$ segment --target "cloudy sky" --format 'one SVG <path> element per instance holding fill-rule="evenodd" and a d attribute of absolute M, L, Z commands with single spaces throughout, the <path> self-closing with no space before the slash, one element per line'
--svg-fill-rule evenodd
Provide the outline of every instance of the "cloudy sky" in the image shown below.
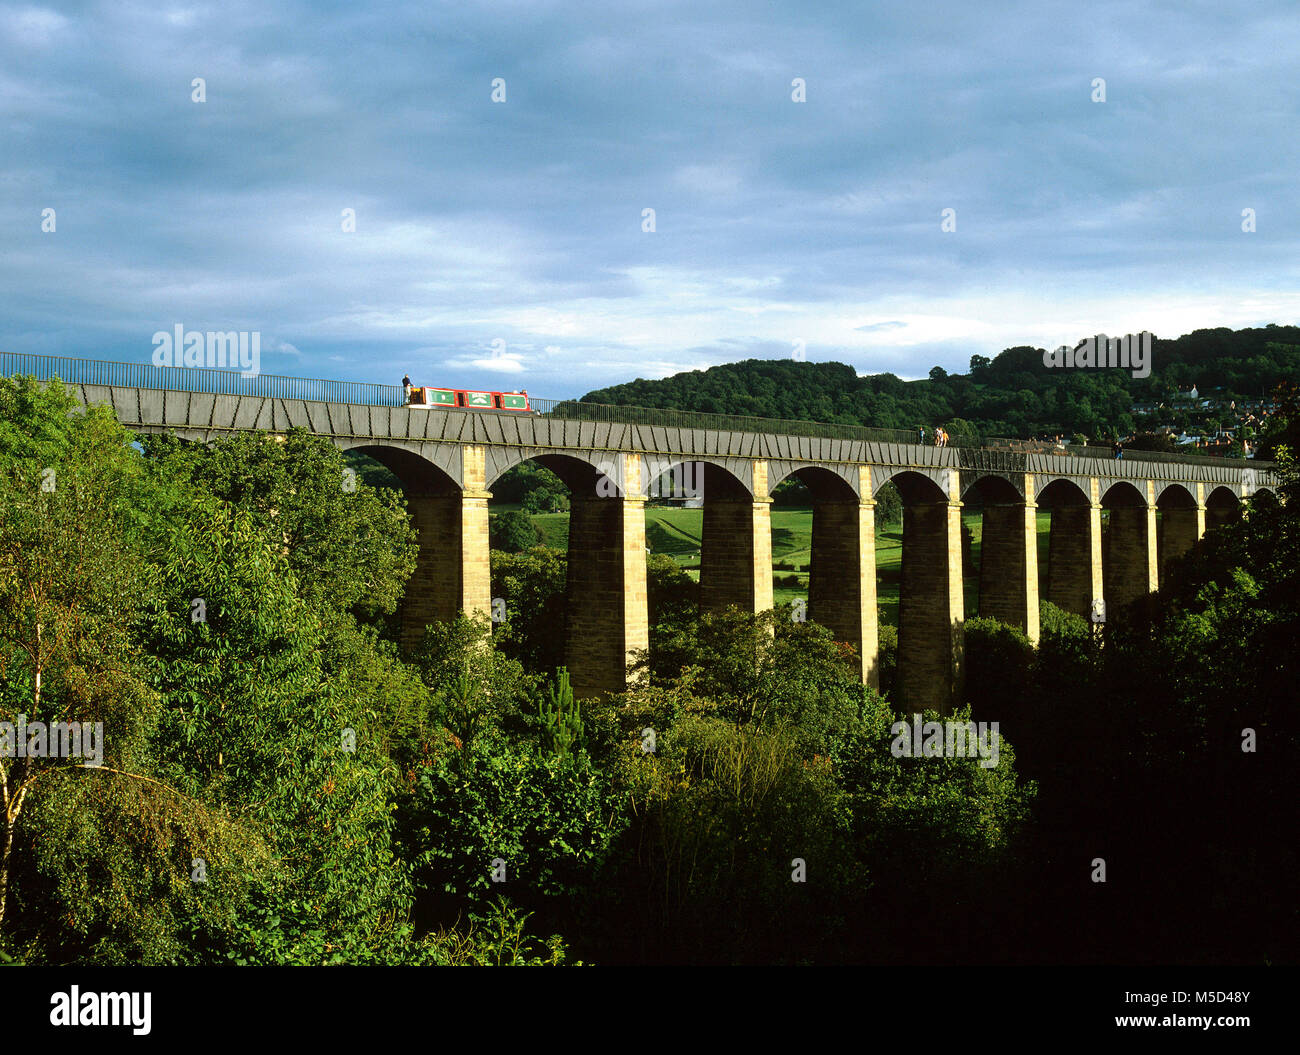
<path fill-rule="evenodd" d="M 1200 327 L 1300 322 L 1300 133 L 1300 10 L 1292 0 L 1235 5 L 1202 2 L 971 4 L 573 2 L 176 4 L 155 1 L 0 7 L 0 350 L 148 363 L 155 331 L 174 328 L 260 331 L 263 373 L 350 379 L 516 389 L 553 397 L 745 358 L 831 359 L 912 378 L 1017 344 L 1054 347 L 1096 332 L 1178 335 Z M 1243 231 L 1243 209 L 1254 209 L 1256 231 Z"/>

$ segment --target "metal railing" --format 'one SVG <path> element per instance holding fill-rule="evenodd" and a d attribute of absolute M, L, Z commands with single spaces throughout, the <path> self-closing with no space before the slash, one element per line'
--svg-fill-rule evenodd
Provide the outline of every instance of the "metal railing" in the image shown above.
<path fill-rule="evenodd" d="M 782 419 L 618 405 L 597 404 L 574 400 L 550 400 L 530 397 L 530 405 L 540 414 L 567 419 L 690 429 L 704 429 L 877 442 L 916 443 L 918 437 L 916 431 L 830 423 L 821 423 L 795 419 Z"/>
<path fill-rule="evenodd" d="M 201 367 L 159 367 L 149 363 L 125 363 L 17 353 L 0 353 L 0 377 L 28 375 L 45 382 L 56 378 L 70 384 L 106 386 L 391 407 L 407 405 L 403 386 L 313 379 L 263 374 L 245 379 L 238 371 Z M 873 442 L 919 444 L 917 430 L 721 414 L 529 397 L 535 414 L 563 419 L 688 429 L 701 429 Z M 1030 453 L 1056 453 L 1096 459 L 1114 459 L 1110 445 L 1067 445 L 1061 449 L 1051 442 L 966 434 L 949 438 L 949 446 L 1006 450 Z M 1241 467 L 1247 463 L 1242 459 L 1206 455 L 1126 450 L 1125 460 L 1202 463 Z M 1250 461 L 1255 468 L 1268 468 L 1274 463 Z"/>
<path fill-rule="evenodd" d="M 360 405 L 403 406 L 406 401 L 403 386 L 311 379 L 266 374 L 245 378 L 238 371 L 201 367 L 159 367 L 149 363 L 126 363 L 0 352 L 0 376 L 30 375 L 45 382 L 57 377 L 65 383 L 269 398 L 281 398 Z"/>
<path fill-rule="evenodd" d="M 962 437 L 951 442 L 951 446 L 974 447 L 989 449 L 1002 449 L 1029 453 L 1065 455 L 1104 460 L 1116 460 L 1112 445 L 1104 443 L 1082 445 L 1074 444 L 1057 445 L 1051 441 L 1031 441 L 1000 437 Z M 1191 452 L 1163 452 L 1143 450 L 1125 446 L 1123 461 L 1133 460 L 1176 463 L 1197 462 L 1229 466 L 1242 466 L 1248 464 L 1257 469 L 1271 467 L 1276 463 Z"/>

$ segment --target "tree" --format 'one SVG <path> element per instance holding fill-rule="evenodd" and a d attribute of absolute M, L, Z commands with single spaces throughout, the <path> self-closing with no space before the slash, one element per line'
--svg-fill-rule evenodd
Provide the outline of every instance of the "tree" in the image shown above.
<path fill-rule="evenodd" d="M 901 523 L 903 516 L 903 505 L 901 497 L 895 485 L 891 482 L 886 482 L 874 492 L 876 524 L 881 527 Z"/>
<path fill-rule="evenodd" d="M 570 688 L 568 671 L 562 667 L 557 672 L 555 684 L 546 686 L 545 694 L 538 700 L 538 712 L 543 748 L 550 753 L 562 756 L 581 750 L 586 743 L 580 708 Z"/>
<path fill-rule="evenodd" d="M 156 558 L 169 552 L 166 524 L 185 494 L 151 478 L 110 410 L 93 408 L 81 413 L 62 385 L 0 379 L 0 721 L 85 723 L 80 752 L 59 751 L 60 757 L 11 759 L 0 752 L 0 784 L 5 820 L 0 849 L 0 939 L 22 946 L 24 959 L 49 962 L 193 962 L 188 933 L 232 925 L 246 875 L 269 861 L 264 842 L 221 811 L 175 786 L 159 768 L 155 736 L 162 714 L 135 631 L 165 589 Z M 199 857 L 214 866 L 213 883 L 206 887 L 191 882 L 190 859 Z M 11 884 L 17 915 L 8 912 Z M 98 764 L 78 765 L 77 755 Z"/>
<path fill-rule="evenodd" d="M 327 677 L 321 655 L 326 636 L 324 617 L 301 594 L 284 550 L 267 541 L 251 513 L 206 499 L 197 501 L 172 534 L 158 602 L 151 606 L 143 626 L 150 680 L 164 706 L 153 741 L 169 784 L 210 806 L 240 817 L 251 836 L 266 841 L 275 866 L 255 875 L 235 923 L 221 930 L 207 929 L 199 935 L 200 946 L 234 962 L 314 964 L 384 962 L 402 955 L 411 878 L 393 854 L 390 797 L 397 770 L 377 748 L 371 728 L 373 705 L 349 677 Z M 204 598 L 203 620 L 193 619 L 192 596 Z"/>
<path fill-rule="evenodd" d="M 203 491 L 250 514 L 265 537 L 285 547 L 301 593 L 317 609 L 344 612 L 354 610 L 370 620 L 394 611 L 415 566 L 417 543 L 401 493 L 387 488 L 373 488 L 354 475 L 333 442 L 300 429 L 291 429 L 281 441 L 262 433 L 240 433 L 209 447 L 163 435 L 147 435 L 140 440 L 148 458 L 157 463 L 156 472 L 187 480 Z"/>
<path fill-rule="evenodd" d="M 1125 445 L 1127 450 L 1172 453 L 1176 451 L 1177 447 L 1171 434 L 1163 432 L 1157 433 L 1140 433 L 1133 436 Z"/>
<path fill-rule="evenodd" d="M 516 554 L 495 551 L 491 554 L 492 568 L 492 595 L 505 601 L 507 619 L 495 627 L 493 638 L 504 654 L 519 661 L 528 672 L 539 673 L 551 671 L 564 664 L 565 599 L 567 563 L 565 554 L 543 547 L 535 547 Z"/>
<path fill-rule="evenodd" d="M 492 513 L 489 519 L 489 541 L 492 549 L 508 553 L 517 553 L 537 545 L 541 540 L 540 533 L 527 513 L 516 511 L 508 511 L 500 513 Z"/>

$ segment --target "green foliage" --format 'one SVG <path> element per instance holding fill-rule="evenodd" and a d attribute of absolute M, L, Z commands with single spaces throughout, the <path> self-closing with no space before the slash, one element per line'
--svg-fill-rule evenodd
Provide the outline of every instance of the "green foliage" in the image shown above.
<path fill-rule="evenodd" d="M 1158 947 L 1185 961 L 1294 960 L 1300 919 L 1271 897 L 1300 867 L 1293 841 L 1277 838 L 1297 797 L 1295 692 L 1300 634 L 1299 407 L 1290 395 L 1268 433 L 1283 465 L 1282 498 L 1258 494 L 1241 519 L 1196 544 L 1156 599 L 1114 613 L 1103 629 L 1042 603 L 1039 644 L 993 619 L 966 621 L 966 704 L 946 719 L 999 722 L 998 759 L 899 757 L 889 699 L 860 684 L 857 657 L 824 626 L 793 622 L 791 609 L 697 617 L 698 586 L 669 558 L 648 557 L 651 634 L 635 689 L 600 700 L 574 701 L 563 664 L 566 559 L 545 549 L 493 554 L 493 595 L 507 599 L 506 623 L 461 617 L 431 627 L 407 659 L 372 621 L 401 589 L 405 524 L 398 501 L 333 487 L 339 462 L 300 437 L 211 451 L 157 439 L 142 459 L 107 412 L 77 413 L 62 386 L 0 380 L 0 718 L 21 712 L 104 720 L 105 768 L 0 761 L 8 786 L 29 789 L 9 850 L 8 909 L 0 923 L 0 960 L 35 963 L 558 964 L 576 953 L 605 962 L 988 962 L 1021 952 L 1026 959 L 1138 959 Z M 920 421 L 948 421 L 1004 388 L 1026 415 L 1038 400 L 1111 413 L 1096 390 L 1036 387 L 1033 350 L 1013 349 L 965 377 L 935 372 Z M 1142 879 L 1080 902 L 1081 863 L 1096 847 Z M 912 386 L 886 374 L 857 386 L 898 410 Z M 897 661 L 897 632 L 880 626 L 880 680 L 887 693 Z M 356 553 L 324 532 L 354 532 L 362 509 L 379 524 Z M 836 412 L 838 395 L 791 392 L 818 415 Z M 671 535 L 689 549 L 691 524 L 679 520 Z M 529 494 L 544 495 L 546 479 L 525 473 Z M 1261 749 L 1241 750 L 1248 730 Z"/>
<path fill-rule="evenodd" d="M 650 647 L 652 652 L 662 647 L 665 642 L 686 631 L 698 619 L 699 591 L 698 583 L 672 558 L 658 554 L 650 554 L 647 559 L 647 597 L 650 628 Z"/>
<path fill-rule="evenodd" d="M 898 634 L 896 626 L 882 621 L 878 625 L 878 679 L 881 692 L 887 694 L 892 690 L 896 674 L 898 650 Z"/>
<path fill-rule="evenodd" d="M 490 627 L 485 617 L 470 618 L 462 614 L 450 623 L 436 623 L 427 628 L 425 639 L 410 658 L 431 694 L 427 709 L 418 720 L 418 741 L 427 741 L 437 730 L 445 728 L 464 744 L 472 743 L 481 733 L 505 730 L 520 736 L 532 730 L 536 720 L 532 700 L 538 678 L 525 672 L 522 666 L 495 645 Z"/>
<path fill-rule="evenodd" d="M 1043 366 L 1043 349 L 1022 346 L 1006 349 L 991 361 L 982 356 L 972 357 L 970 374 L 951 374 L 936 367 L 927 378 L 906 383 L 892 374 L 861 375 L 844 363 L 749 360 L 654 380 L 643 379 L 587 393 L 583 401 L 891 428 L 914 432 L 920 422 L 930 429 L 943 422 L 954 441 L 974 434 L 1015 437 L 1074 435 L 1098 437 L 1132 433 L 1135 425 L 1134 402 L 1170 401 L 1177 390 L 1198 383 L 1202 392 L 1217 388 L 1220 399 L 1256 399 L 1278 381 L 1300 375 L 1300 326 L 1272 326 L 1235 331 L 1220 329 L 1199 330 L 1175 339 L 1153 339 L 1151 376 L 1135 379 L 1128 370 L 1054 370 Z M 1174 424 L 1172 409 L 1164 416 Z"/>
<path fill-rule="evenodd" d="M 662 672 L 616 705 L 623 726 L 622 773 L 632 799 L 633 825 L 611 885 L 652 919 L 656 937 L 637 931 L 622 940 L 642 942 L 670 960 L 753 962 L 896 957 L 908 947 L 885 922 L 906 908 L 911 925 L 939 930 L 946 924 L 935 905 L 991 897 L 1007 878 L 1034 791 L 1015 780 L 1013 754 L 1004 742 L 997 770 L 982 769 L 974 759 L 897 759 L 890 750 L 892 715 L 887 701 L 859 684 L 841 650 L 822 627 L 789 622 L 789 609 L 772 619 L 734 614 L 703 619 L 695 636 L 679 643 L 687 668 L 675 678 Z M 925 873 L 932 903 L 917 895 L 907 876 Z M 808 886 L 791 881 L 796 857 L 808 868 Z M 643 750 L 644 727 L 657 730 L 657 751 Z"/>
<path fill-rule="evenodd" d="M 155 512 L 168 503 L 144 475 L 124 432 L 107 410 L 74 413 L 75 402 L 58 382 L 43 386 L 26 379 L 0 379 L 0 721 L 15 722 L 21 713 L 30 722 L 102 722 L 103 769 L 86 769 L 70 758 L 0 758 L 0 806 L 8 823 L 0 826 L 0 927 L 31 962 L 43 962 L 62 941 L 71 959 L 108 935 L 128 917 L 133 878 L 153 887 L 147 866 L 98 899 L 83 899 L 87 876 L 112 874 L 105 861 L 127 861 L 130 838 L 104 819 L 120 809 L 117 769 L 131 778 L 149 766 L 147 743 L 158 707 L 141 674 L 131 629 L 141 609 L 158 591 L 158 577 L 146 558 L 160 543 Z M 104 957 L 120 956 L 124 947 L 168 955 L 175 949 L 166 922 L 155 919 Z M 159 820 L 141 841 L 168 842 L 167 828 L 185 804 L 146 795 Z M 63 848 L 86 829 L 102 830 L 104 839 L 69 857 Z M 44 921 L 58 919 L 68 926 L 43 941 Z M 56 824 L 66 837 L 62 844 L 50 834 Z M 175 906 L 163 905 L 158 917 L 170 915 Z"/>
<path fill-rule="evenodd" d="M 1124 444 L 1128 451 L 1148 451 L 1168 453 L 1176 452 L 1177 448 L 1172 435 L 1168 433 L 1137 433 Z"/>
<path fill-rule="evenodd" d="M 570 507 L 570 499 L 568 493 L 539 489 L 535 489 L 528 492 L 524 497 L 522 504 L 522 509 L 525 513 L 534 514 L 568 511 Z"/>
<path fill-rule="evenodd" d="M 246 512 L 266 539 L 287 548 L 289 565 L 304 599 L 320 610 L 353 611 L 370 620 L 394 611 L 416 562 L 415 530 L 409 523 L 402 494 L 389 488 L 376 488 L 347 475 L 343 454 L 328 439 L 292 428 L 281 442 L 262 433 L 239 433 L 210 447 L 164 435 L 145 435 L 140 442 L 158 471 Z"/>
<path fill-rule="evenodd" d="M 639 874 L 623 874 L 638 909 L 627 918 L 628 940 L 646 940 L 640 932 L 653 926 L 673 955 L 706 962 L 786 962 L 805 956 L 834 933 L 835 900 L 845 889 L 851 866 L 841 849 L 849 834 L 850 817 L 826 759 L 811 764 L 801 751 L 798 736 L 783 728 L 738 727 L 716 717 L 686 715 L 660 737 L 657 754 L 637 753 L 630 758 L 627 778 L 636 821 L 632 835 L 638 847 Z M 796 857 L 811 869 L 810 887 L 791 882 Z"/>
<path fill-rule="evenodd" d="M 383 962 L 402 944 L 409 903 L 409 877 L 393 855 L 390 793 L 397 771 L 373 746 L 365 704 L 343 683 L 327 681 L 322 665 L 323 624 L 300 595 L 286 555 L 266 542 L 250 514 L 227 506 L 197 505 L 172 538 L 160 604 L 152 606 L 143 625 L 151 680 L 165 707 L 153 741 L 167 783 L 212 806 L 236 814 L 271 846 L 276 866 L 257 877 L 236 923 L 219 932 L 207 931 L 200 938 L 210 953 L 240 963 L 298 963 Z M 190 597 L 206 599 L 206 622 L 191 620 Z"/>
<path fill-rule="evenodd" d="M 541 535 L 527 512 L 507 511 L 499 513 L 492 513 L 489 518 L 489 541 L 492 549 L 510 553 L 518 553 L 539 544 Z"/>
<path fill-rule="evenodd" d="M 1042 700 L 1029 692 L 1036 656 L 1034 645 L 1020 629 L 992 618 L 974 618 L 965 620 L 965 698 L 977 720 L 998 721 L 1007 733 L 1014 733 L 1018 757 L 1025 758 L 1027 749 L 1022 737 L 1038 715 Z"/>
<path fill-rule="evenodd" d="M 797 475 L 790 475 L 780 482 L 771 492 L 774 507 L 809 507 L 812 503 L 812 495 L 808 488 Z"/>
<path fill-rule="evenodd" d="M 427 951 L 418 962 L 441 966 L 560 966 L 568 963 L 568 953 L 564 940 L 558 935 L 551 935 L 545 942 L 524 933 L 529 915 L 514 907 L 502 897 L 483 912 L 470 914 L 471 925 L 463 932 L 442 928 L 421 943 Z M 582 961 L 575 961 L 571 966 L 582 966 Z"/>
<path fill-rule="evenodd" d="M 571 690 L 568 671 L 562 667 L 557 672 L 555 684 L 548 684 L 543 695 L 538 699 L 538 714 L 543 749 L 552 754 L 563 756 L 585 749 L 585 736 L 580 707 Z"/>
<path fill-rule="evenodd" d="M 697 621 L 672 634 L 665 634 L 660 649 L 639 653 L 635 669 L 646 671 L 656 686 L 688 688 L 693 695 L 711 700 L 720 713 L 736 721 L 762 720 L 783 716 L 800 728 L 812 722 L 819 734 L 825 731 L 845 694 L 856 696 L 863 691 L 854 673 L 852 649 L 833 641 L 830 631 L 812 622 L 794 622 L 789 604 L 754 616 L 734 610 L 725 613 L 701 615 Z"/>
<path fill-rule="evenodd" d="M 450 904 L 484 907 L 500 892 L 509 892 L 516 901 L 535 905 L 553 898 L 571 896 L 590 885 L 620 824 L 607 782 L 586 752 L 553 753 L 497 735 L 484 735 L 461 747 L 447 739 L 416 766 L 412 798 L 401 810 L 404 851 L 416 868 L 417 882 L 424 898 L 450 897 Z M 505 864 L 505 881 L 493 883 L 494 860 Z"/>
<path fill-rule="evenodd" d="M 551 671 L 564 664 L 565 595 L 567 563 L 564 553 L 538 547 L 516 554 L 492 552 L 492 596 L 505 600 L 507 620 L 495 628 L 494 639 L 503 654 L 517 660 L 530 672 Z"/>
<path fill-rule="evenodd" d="M 281 443 L 243 441 L 209 449 L 153 438 L 145 459 L 106 409 L 80 412 L 61 385 L 0 380 L 0 718 L 102 720 L 105 766 L 90 769 L 58 760 L 0 760 L 13 840 L 5 839 L 0 885 L 8 910 L 0 921 L 5 960 L 35 963 L 557 963 L 568 957 L 561 939 L 529 939 L 520 910 L 495 905 L 466 929 L 413 936 L 411 868 L 394 854 L 394 809 L 402 799 L 398 765 L 428 756 L 427 746 L 452 743 L 444 727 L 475 725 L 472 739 L 493 740 L 507 730 L 535 739 L 531 681 L 515 663 L 489 649 L 487 626 L 434 627 L 416 669 L 407 668 L 376 628 L 357 623 L 350 612 L 381 614 L 401 592 L 409 529 L 398 500 L 347 489 L 335 452 L 300 436 Z"/>
<path fill-rule="evenodd" d="M 493 502 L 498 503 L 523 505 L 527 510 L 540 512 L 568 508 L 568 490 L 565 484 L 552 472 L 536 462 L 526 461 L 507 471 L 492 484 Z M 529 503 L 530 496 L 537 496 Z"/>
<path fill-rule="evenodd" d="M 877 488 L 874 493 L 875 509 L 875 521 L 878 528 L 902 523 L 903 515 L 903 505 L 901 496 L 893 482 L 889 481 Z"/>

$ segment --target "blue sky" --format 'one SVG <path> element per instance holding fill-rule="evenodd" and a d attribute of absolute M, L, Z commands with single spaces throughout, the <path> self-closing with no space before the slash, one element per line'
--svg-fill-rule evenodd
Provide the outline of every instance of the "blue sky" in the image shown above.
<path fill-rule="evenodd" d="M 1200 327 L 1299 322 L 1300 10 L 1294 3 L 771 4 L 607 3 L 374 4 L 232 3 L 0 4 L 0 350 L 148 363 L 156 330 L 259 330 L 263 372 L 375 381 L 518 389 L 550 397 L 747 358 L 788 358 L 801 341 L 807 357 L 913 378 L 1018 344 L 1054 347 L 1098 332 L 1178 335 Z M 206 102 L 192 102 L 193 78 L 205 79 Z M 793 79 L 805 79 L 807 102 L 792 101 Z M 941 231 L 942 210 L 956 210 L 956 230 Z M 492 102 L 493 78 L 505 79 L 505 102 Z M 342 210 L 355 209 L 356 231 L 342 231 Z M 1242 232 L 1244 208 L 1255 210 L 1256 231 Z M 40 230 L 46 208 L 55 209 L 55 232 Z M 655 232 L 642 231 L 645 208 L 655 209 Z M 1105 78 L 1105 102 L 1092 101 L 1097 77 Z"/>

